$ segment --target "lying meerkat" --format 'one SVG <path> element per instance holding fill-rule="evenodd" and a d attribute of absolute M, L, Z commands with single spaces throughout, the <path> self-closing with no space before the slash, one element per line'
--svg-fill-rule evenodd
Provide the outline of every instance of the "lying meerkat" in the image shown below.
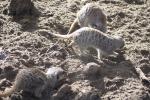
<path fill-rule="evenodd" d="M 86 5 L 82 7 L 80 11 L 77 13 L 77 17 L 72 24 L 69 30 L 68 34 L 73 33 L 71 32 L 75 31 L 76 27 L 79 25 L 81 27 L 91 27 L 99 30 L 103 32 L 106 32 L 107 30 L 106 20 L 107 20 L 106 16 L 102 10 L 99 6 L 100 5 L 98 5 L 94 3 L 87 3 Z"/>
<path fill-rule="evenodd" d="M 91 47 L 97 50 L 98 54 L 96 55 L 98 55 L 98 59 L 101 59 L 103 55 L 104 56 L 107 56 L 112 54 L 117 55 L 117 53 L 113 51 L 116 51 L 114 50 L 119 49 L 123 47 L 124 45 L 124 41 L 121 37 L 117 36 L 111 36 L 107 34 L 105 34 L 102 32 L 96 29 L 88 27 L 83 27 L 79 29 L 72 33 L 67 35 L 63 35 L 51 33 L 49 34 L 56 36 L 56 37 L 72 39 L 72 41 L 70 45 L 70 46 L 74 44 L 78 45 L 79 49 L 80 47 L 81 54 L 85 54 L 84 50 L 90 47 Z"/>
<path fill-rule="evenodd" d="M 53 69 L 51 73 L 50 69 L 48 73 L 44 73 L 44 72 L 36 68 L 32 68 L 30 69 L 21 69 L 17 75 L 15 80 L 14 84 L 11 89 L 6 91 L 2 93 L 0 93 L 0 97 L 6 97 L 17 91 L 21 91 L 22 90 L 30 93 L 39 98 L 42 96 L 42 92 L 50 85 L 51 85 L 51 81 L 53 84 L 57 84 L 55 83 L 59 82 L 56 77 L 60 77 L 63 73 L 62 74 L 63 70 L 59 70 L 54 68 Z M 50 86 L 51 87 L 54 88 L 52 87 L 54 86 Z"/>

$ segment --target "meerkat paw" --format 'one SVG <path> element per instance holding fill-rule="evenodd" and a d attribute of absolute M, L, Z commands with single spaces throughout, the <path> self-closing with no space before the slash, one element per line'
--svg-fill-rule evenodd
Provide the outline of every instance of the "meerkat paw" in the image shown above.
<path fill-rule="evenodd" d="M 103 57 L 100 50 L 101 49 L 97 49 L 97 55 L 98 59 L 102 60 Z"/>

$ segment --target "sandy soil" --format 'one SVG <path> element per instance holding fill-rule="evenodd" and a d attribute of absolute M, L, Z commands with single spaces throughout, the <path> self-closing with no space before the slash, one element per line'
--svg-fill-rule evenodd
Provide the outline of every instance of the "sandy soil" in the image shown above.
<path fill-rule="evenodd" d="M 100 98 L 103 100 L 150 100 L 149 88 L 142 83 L 138 75 L 135 70 L 135 67 L 141 68 L 144 73 L 146 77 L 150 79 L 150 12 L 150 5 L 145 3 L 133 2 L 126 2 L 127 0 L 33 0 L 34 5 L 38 14 L 31 16 L 24 16 L 20 18 L 13 19 L 12 16 L 5 15 L 5 8 L 8 4 L 6 0 L 1 0 L 0 3 L 0 76 L 0 90 L 3 91 L 7 88 L 9 88 L 13 85 L 14 79 L 17 73 L 20 69 L 25 68 L 37 67 L 45 71 L 48 68 L 52 66 L 57 66 L 61 67 L 68 72 L 68 77 L 70 81 L 68 83 L 71 88 L 71 92 L 66 92 L 65 96 L 55 99 L 58 100 L 100 100 Z M 71 24 L 76 17 L 76 13 L 87 1 L 97 2 L 107 15 L 108 30 L 108 34 L 116 35 L 117 34 L 121 35 L 125 41 L 124 54 L 116 58 L 109 58 L 104 60 L 103 62 L 97 59 L 96 60 L 96 56 L 79 57 L 73 56 L 73 52 L 67 48 L 65 43 L 60 40 L 49 35 L 44 30 L 61 34 L 66 34 Z M 93 76 L 86 77 L 82 72 L 85 66 L 92 62 L 98 64 L 101 68 L 100 72 Z M 0 100 L 49 100 L 49 98 L 45 98 L 39 99 L 35 98 L 28 94 L 24 94 L 20 92 L 18 92 L 6 98 L 1 98 Z M 94 92 L 96 94 L 95 99 L 89 99 Z M 52 95 L 57 92 L 59 88 L 53 91 L 57 91 L 52 93 Z M 129 0 L 132 1 L 139 1 L 137 0 Z"/>

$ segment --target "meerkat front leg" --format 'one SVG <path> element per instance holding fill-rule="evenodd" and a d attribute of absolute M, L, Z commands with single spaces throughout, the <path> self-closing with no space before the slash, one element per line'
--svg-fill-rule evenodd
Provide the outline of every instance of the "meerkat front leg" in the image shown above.
<path fill-rule="evenodd" d="M 102 59 L 102 57 L 101 50 L 99 49 L 97 49 L 97 53 L 98 59 Z"/>

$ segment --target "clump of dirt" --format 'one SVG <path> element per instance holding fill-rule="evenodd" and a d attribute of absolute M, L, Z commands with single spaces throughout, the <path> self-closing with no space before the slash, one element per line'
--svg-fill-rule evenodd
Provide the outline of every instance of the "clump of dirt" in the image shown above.
<path fill-rule="evenodd" d="M 0 90 L 1 92 L 13 85 L 14 79 L 17 73 L 20 69 L 27 68 L 31 68 L 35 67 L 45 71 L 49 68 L 54 66 L 61 67 L 67 72 L 67 81 L 63 85 L 56 88 L 51 91 L 51 95 L 48 95 L 50 91 L 48 90 L 44 91 L 42 100 L 50 100 L 50 98 L 54 100 L 75 100 L 120 100 L 124 99 L 135 100 L 150 100 L 149 86 L 143 85 L 139 76 L 137 72 L 136 68 L 140 68 L 146 77 L 150 79 L 150 13 L 150 8 L 149 1 L 146 2 L 142 0 L 34 0 L 32 1 L 37 13 L 38 11 L 38 16 L 35 14 L 18 17 L 14 18 L 15 17 L 7 15 L 5 8 L 9 5 L 8 0 L 1 0 L 0 3 L 0 80 Z M 88 2 L 97 2 L 107 15 L 108 34 L 122 36 L 125 41 L 125 46 L 122 51 L 118 51 L 119 55 L 116 57 L 110 57 L 106 58 L 102 61 L 97 59 L 95 55 L 88 55 L 85 57 L 80 57 L 74 54 L 74 51 L 68 47 L 69 41 L 59 39 L 55 38 L 48 34 L 50 32 L 61 34 L 66 34 L 68 31 L 70 26 L 76 17 L 76 13 L 81 7 Z M 41 100 L 30 95 L 32 94 L 22 92 L 20 91 L 13 94 L 9 97 L 7 97 L 11 100 Z M 78 53 L 78 49 L 74 47 L 75 53 Z M 6 100 L 6 98 L 0 98 L 2 100 Z"/>

